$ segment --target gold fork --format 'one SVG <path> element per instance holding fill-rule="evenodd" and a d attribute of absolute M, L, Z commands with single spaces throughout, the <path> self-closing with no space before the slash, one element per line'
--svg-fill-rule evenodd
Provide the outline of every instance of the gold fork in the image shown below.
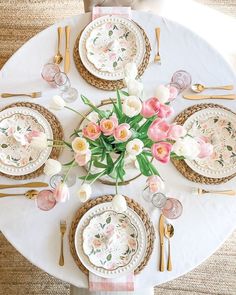
<path fill-rule="evenodd" d="M 42 93 L 40 92 L 34 92 L 30 93 L 20 93 L 18 94 L 14 93 L 16 94 L 10 93 L 4 93 L 0 94 L 0 97 L 3 98 L 15 97 L 20 96 L 25 96 L 33 98 L 38 98 L 42 96 Z"/>
<path fill-rule="evenodd" d="M 154 62 L 157 63 L 161 64 L 160 49 L 160 27 L 156 27 L 158 28 L 155 28 L 155 31 L 157 43 L 157 53 L 154 58 Z"/>
<path fill-rule="evenodd" d="M 60 226 L 61 240 L 61 247 L 60 254 L 59 265 L 62 266 L 64 265 L 64 252 L 63 241 L 64 235 L 66 231 L 66 222 L 65 220 L 61 220 L 60 222 Z"/>

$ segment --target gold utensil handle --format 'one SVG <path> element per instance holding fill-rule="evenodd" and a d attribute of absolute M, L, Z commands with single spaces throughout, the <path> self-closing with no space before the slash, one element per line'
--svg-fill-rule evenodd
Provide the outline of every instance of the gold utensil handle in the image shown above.
<path fill-rule="evenodd" d="M 225 99 L 232 100 L 236 99 L 236 94 L 231 94 L 227 95 L 184 95 L 182 96 L 186 99 L 194 100 L 209 99 Z"/>
<path fill-rule="evenodd" d="M 219 86 L 209 87 L 205 87 L 205 89 L 218 89 L 229 90 L 233 90 L 234 88 L 234 86 L 232 85 L 226 85 L 224 86 Z"/>
<path fill-rule="evenodd" d="M 170 243 L 170 239 L 168 239 L 168 256 L 167 269 L 168 271 L 172 271 L 172 265 L 171 256 Z"/>
<path fill-rule="evenodd" d="M 63 240 L 63 236 L 65 236 L 61 234 L 61 246 L 60 253 L 59 264 L 60 266 L 64 266 L 64 253 Z"/>
<path fill-rule="evenodd" d="M 235 196 L 236 195 L 236 191 L 232 190 L 223 190 L 221 191 L 209 191 L 209 193 L 221 194 L 224 195 Z"/>
<path fill-rule="evenodd" d="M 66 49 L 70 49 L 69 48 L 70 34 L 71 30 L 70 26 L 66 26 L 65 28 L 66 40 Z"/>
<path fill-rule="evenodd" d="M 58 31 L 57 29 L 58 33 L 58 54 L 60 51 L 60 47 L 62 35 L 62 27 L 58 27 Z"/>
<path fill-rule="evenodd" d="M 156 27 L 158 28 L 155 28 L 156 37 L 157 41 L 158 44 L 156 45 L 158 46 L 157 49 L 158 54 L 160 50 L 160 27 Z"/>
<path fill-rule="evenodd" d="M 18 196 L 24 196 L 24 194 L 9 194 L 5 193 L 7 194 L 3 193 L 0 193 L 0 199 L 1 197 L 5 197 Z"/>
<path fill-rule="evenodd" d="M 0 189 L 11 188 L 27 187 L 32 187 L 30 188 L 39 187 L 47 187 L 48 185 L 47 183 L 41 182 L 32 182 L 32 183 L 16 184 L 8 184 L 10 185 L 4 184 L 0 184 Z"/>
<path fill-rule="evenodd" d="M 2 93 L 1 96 L 3 98 L 15 97 L 20 96 L 26 96 L 31 97 L 31 95 L 29 94 L 18 94 L 6 93 Z"/>
<path fill-rule="evenodd" d="M 164 243 L 160 243 L 160 267 L 159 268 L 161 272 L 164 272 L 164 267 L 165 269 L 164 264 Z"/>

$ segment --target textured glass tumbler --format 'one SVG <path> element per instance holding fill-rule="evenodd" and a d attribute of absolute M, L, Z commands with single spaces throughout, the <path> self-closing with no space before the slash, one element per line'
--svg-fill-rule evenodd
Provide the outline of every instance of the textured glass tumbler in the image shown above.
<path fill-rule="evenodd" d="M 60 72 L 60 70 L 59 66 L 53 63 L 48 63 L 44 65 L 41 74 L 42 78 L 53 87 L 56 87 L 54 80 L 55 75 Z"/>
<path fill-rule="evenodd" d="M 77 89 L 71 87 L 71 84 L 69 79 L 65 72 L 59 72 L 55 74 L 54 79 L 55 85 L 60 89 L 62 98 L 68 103 L 73 102 L 78 98 L 78 93 Z"/>
<path fill-rule="evenodd" d="M 192 81 L 191 75 L 187 72 L 183 70 L 178 70 L 180 71 L 175 72 L 172 77 L 171 79 L 171 83 L 172 87 L 179 89 L 179 93 L 183 92 L 186 89 L 191 85 Z"/>

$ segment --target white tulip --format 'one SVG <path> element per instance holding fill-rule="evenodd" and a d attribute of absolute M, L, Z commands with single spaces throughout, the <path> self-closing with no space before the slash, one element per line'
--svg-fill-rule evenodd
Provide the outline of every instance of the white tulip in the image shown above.
<path fill-rule="evenodd" d="M 30 146 L 34 149 L 38 150 L 42 150 L 46 148 L 47 148 L 48 145 L 47 138 L 46 134 L 42 132 L 39 132 L 41 133 L 37 136 L 33 137 L 32 138 L 30 142 Z"/>
<path fill-rule="evenodd" d="M 126 81 L 128 91 L 129 95 L 134 96 L 141 97 L 143 92 L 143 88 L 144 88 L 142 83 L 134 79 L 130 79 Z"/>
<path fill-rule="evenodd" d="M 122 105 L 122 109 L 124 113 L 125 114 L 129 117 L 131 118 L 137 115 L 141 112 L 142 108 L 142 104 L 139 98 L 135 96 L 129 96 L 125 98 Z"/>
<path fill-rule="evenodd" d="M 54 95 L 51 102 L 50 108 L 54 109 L 55 110 L 61 110 L 65 107 L 66 103 L 59 95 Z"/>
<path fill-rule="evenodd" d="M 167 87 L 163 85 L 160 85 L 156 88 L 155 95 L 162 104 L 163 102 L 163 104 L 169 101 L 170 95 L 170 91 L 168 87 L 167 89 Z"/>
<path fill-rule="evenodd" d="M 127 203 L 123 195 L 118 194 L 114 196 L 112 202 L 112 206 L 115 212 L 116 211 L 118 213 L 122 213 L 127 210 Z"/>
<path fill-rule="evenodd" d="M 197 158 L 200 152 L 200 147 L 197 141 L 193 138 L 189 136 L 187 136 L 183 138 L 179 138 L 173 145 L 172 150 L 176 155 L 185 157 L 186 159 L 193 160 Z"/>
<path fill-rule="evenodd" d="M 138 154 L 142 153 L 142 150 L 144 146 L 143 142 L 139 139 L 134 139 L 130 141 L 129 141 L 126 146 L 126 150 L 128 154 L 135 156 L 140 155 Z"/>
<path fill-rule="evenodd" d="M 92 192 L 91 185 L 90 185 L 86 183 L 82 184 L 82 185 L 78 191 L 77 194 L 81 202 L 86 202 L 91 196 Z"/>
<path fill-rule="evenodd" d="M 99 120 L 99 116 L 97 112 L 93 111 L 87 115 L 87 119 L 91 121 L 92 122 L 97 123 Z"/>
<path fill-rule="evenodd" d="M 137 65 L 135 63 L 131 62 L 129 64 L 128 62 L 125 66 L 124 71 L 124 76 L 129 79 L 136 79 L 136 78 L 138 74 Z"/>
<path fill-rule="evenodd" d="M 88 152 L 89 148 L 89 144 L 85 138 L 80 137 L 76 137 L 72 142 L 72 148 L 75 153 L 80 154 L 86 154 Z"/>
<path fill-rule="evenodd" d="M 48 176 L 52 176 L 59 173 L 61 171 L 62 167 L 61 163 L 59 161 L 52 159 L 48 159 L 45 163 L 44 169 L 44 173 Z"/>

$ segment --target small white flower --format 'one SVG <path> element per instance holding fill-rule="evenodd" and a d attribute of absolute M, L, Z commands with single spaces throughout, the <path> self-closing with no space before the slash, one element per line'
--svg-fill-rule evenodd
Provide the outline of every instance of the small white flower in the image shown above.
<path fill-rule="evenodd" d="M 38 150 L 42 150 L 46 148 L 47 148 L 48 144 L 47 141 L 47 137 L 45 133 L 41 132 L 40 133 L 38 136 L 34 137 L 33 136 L 30 142 L 30 146 L 34 149 Z"/>
<path fill-rule="evenodd" d="M 80 137 L 76 137 L 72 142 L 72 148 L 75 153 L 80 154 L 86 154 L 88 152 L 89 148 L 89 144 L 85 138 Z"/>
<path fill-rule="evenodd" d="M 135 63 L 131 62 L 129 64 L 128 62 L 125 66 L 124 70 L 124 74 L 125 78 L 132 79 L 136 79 L 136 78 L 138 74 L 137 65 Z"/>
<path fill-rule="evenodd" d="M 127 88 L 129 95 L 134 96 L 141 97 L 143 92 L 143 88 L 144 88 L 142 83 L 138 81 L 133 79 L 130 79 L 126 81 Z"/>
<path fill-rule="evenodd" d="M 169 101 L 170 95 L 170 91 L 168 87 L 167 89 L 167 87 L 163 85 L 160 85 L 156 88 L 155 95 L 162 104 L 163 102 L 163 104 Z"/>
<path fill-rule="evenodd" d="M 127 210 L 127 203 L 123 195 L 118 194 L 114 196 L 112 202 L 112 206 L 115 212 L 116 211 L 117 213 L 121 213 Z"/>
<path fill-rule="evenodd" d="M 55 110 L 61 110 L 65 107 L 66 103 L 59 95 L 54 95 L 52 99 L 52 101 L 50 107 L 51 108 Z"/>
<path fill-rule="evenodd" d="M 128 154 L 135 156 L 139 155 L 141 153 L 144 146 L 143 142 L 139 139 L 134 139 L 130 141 L 129 141 L 126 146 L 126 150 Z"/>
<path fill-rule="evenodd" d="M 52 159 L 48 159 L 45 163 L 44 169 L 44 173 L 48 176 L 52 176 L 60 172 L 62 168 L 62 166 L 60 162 L 56 160 Z"/>
<path fill-rule="evenodd" d="M 16 130 L 13 134 L 14 139 L 18 142 L 23 146 L 27 144 L 28 142 L 24 134 L 21 133 L 17 131 Z"/>
<path fill-rule="evenodd" d="M 193 160 L 197 158 L 200 152 L 200 147 L 197 141 L 193 138 L 189 136 L 187 136 L 183 138 L 179 138 L 173 145 L 172 150 L 176 155 L 185 157 L 186 159 Z"/>
<path fill-rule="evenodd" d="M 129 96 L 125 98 L 123 103 L 122 106 L 123 111 L 127 116 L 131 118 L 137 115 L 141 112 L 142 108 L 142 104 L 139 98 L 135 96 Z"/>
<path fill-rule="evenodd" d="M 90 185 L 86 183 L 82 184 L 82 185 L 78 191 L 77 194 L 81 202 L 86 202 L 91 196 L 92 192 L 91 185 Z"/>
<path fill-rule="evenodd" d="M 87 115 L 88 120 L 90 120 L 92 122 L 97 123 L 99 120 L 99 116 L 97 112 L 93 111 Z"/>

